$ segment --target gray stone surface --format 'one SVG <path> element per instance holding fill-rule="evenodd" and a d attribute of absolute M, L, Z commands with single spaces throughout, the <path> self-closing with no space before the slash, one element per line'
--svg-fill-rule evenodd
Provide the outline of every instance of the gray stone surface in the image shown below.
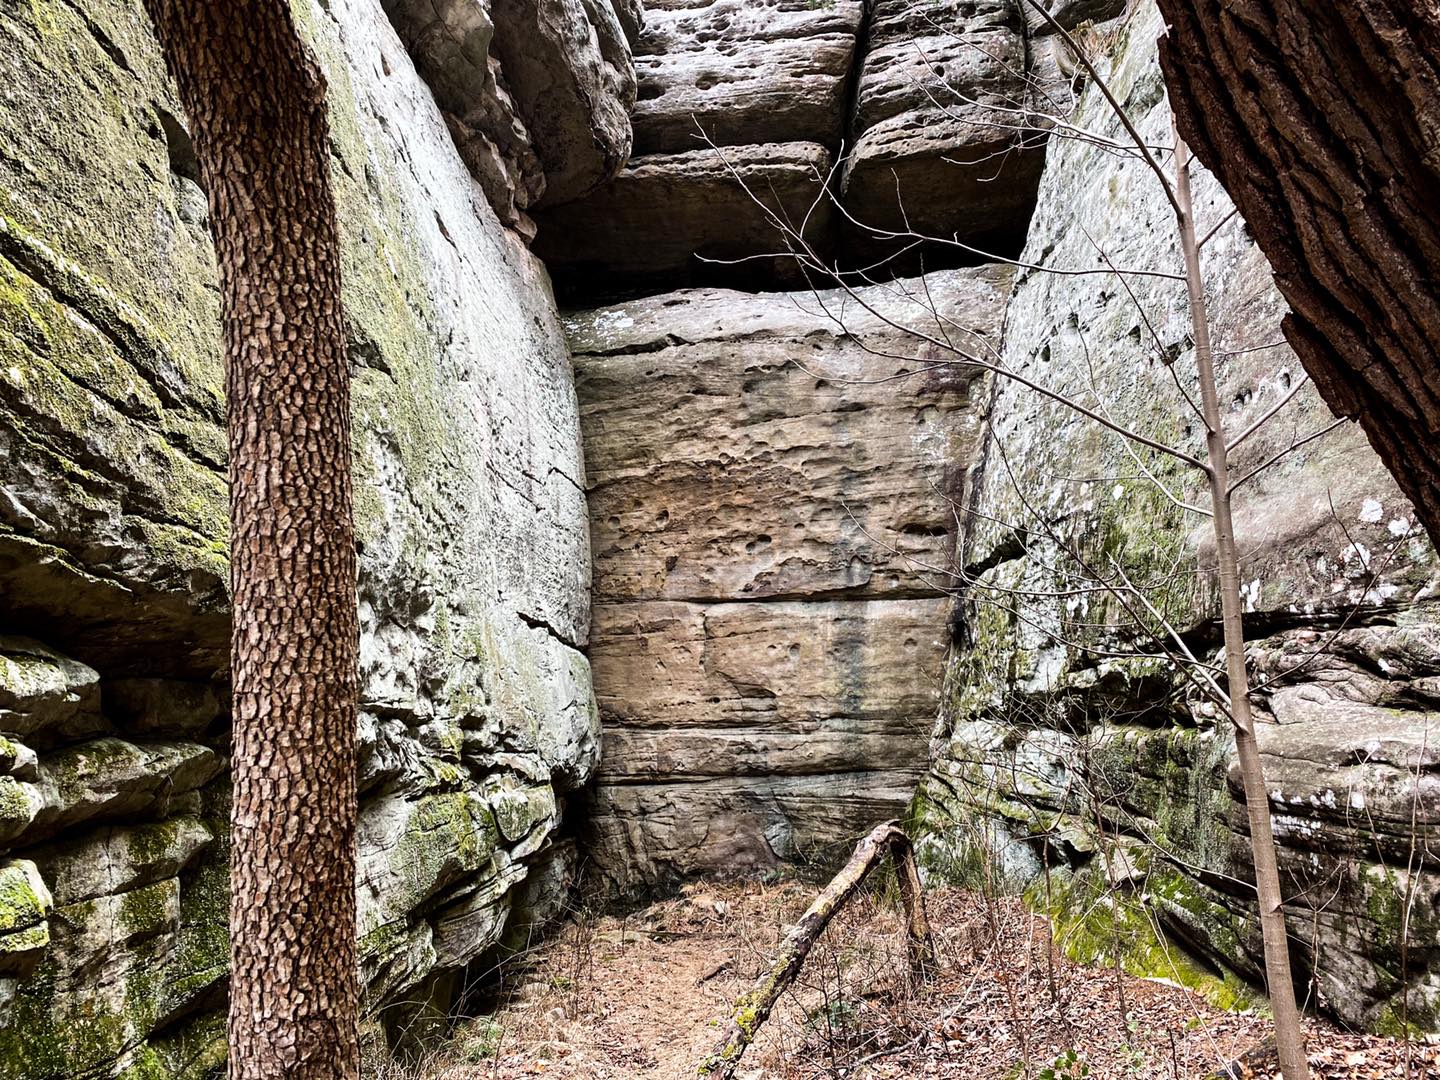
<path fill-rule="evenodd" d="M 529 236 L 532 227 L 525 212 L 534 205 L 572 201 L 616 173 L 630 154 L 631 143 L 629 112 L 635 101 L 635 77 L 628 40 L 638 29 L 642 9 L 632 2 L 622 16 L 605 0 L 385 0 L 383 6 L 442 110 L 460 152 L 501 221 Z"/>
<path fill-rule="evenodd" d="M 806 0 L 767 0 L 757 5 L 731 0 L 651 4 L 636 50 L 635 156 L 618 176 L 586 198 L 539 214 L 536 251 L 549 265 L 562 291 L 591 300 L 632 291 L 657 291 L 694 283 L 780 283 L 787 287 L 805 283 L 769 214 L 791 221 L 827 259 L 832 256 L 836 217 L 824 190 L 845 125 L 847 94 L 864 9 L 854 0 L 814 5 Z"/>
<path fill-rule="evenodd" d="M 636 154 L 684 152 L 702 146 L 701 136 L 720 146 L 796 141 L 817 142 L 833 149 L 841 138 L 847 105 L 846 94 L 864 7 L 856 0 L 814 3 L 803 0 L 765 0 L 756 4 L 736 0 L 649 4 L 645 31 L 637 51 L 638 99 L 633 118 Z"/>
<path fill-rule="evenodd" d="M 96 671 L 29 638 L 0 635 L 0 729 L 14 737 L 62 742 L 97 734 L 105 730 L 106 724 L 100 712 L 99 676 Z"/>
<path fill-rule="evenodd" d="M 870 20 L 867 49 L 859 76 L 849 151 L 840 185 L 840 196 L 851 219 L 844 243 L 847 261 L 860 264 L 896 251 L 909 242 L 877 238 L 871 230 L 912 231 L 923 236 L 956 239 L 986 251 L 1007 254 L 1017 247 L 1033 208 L 1047 141 L 1043 132 L 1025 128 L 1035 121 L 1025 112 L 1033 103 L 1023 15 L 1011 0 L 944 0 L 940 3 L 916 3 L 912 0 L 876 0 Z"/>
<path fill-rule="evenodd" d="M 1121 16 L 1127 9 L 1127 0 L 1046 0 L 1045 9 L 1065 31 L 1074 31 L 1086 24 L 1100 24 Z M 1034 11 L 1028 0 L 1022 5 L 1035 33 L 1042 35 L 1055 33 L 1055 25 Z"/>
<path fill-rule="evenodd" d="M 503 224 L 524 229 L 529 226 L 525 211 L 543 197 L 547 178 L 528 130 L 503 75 L 498 58 L 490 54 L 495 31 L 490 5 L 479 0 L 456 0 L 438 4 L 420 0 L 384 0 L 385 10 L 443 111 L 458 150 Z"/>
<path fill-rule="evenodd" d="M 979 352 L 997 344 L 1008 273 L 991 268 L 941 273 L 857 292 L 746 294 L 721 290 L 688 290 L 570 316 L 589 473 L 596 598 L 591 656 L 605 739 L 598 784 L 585 824 L 588 854 L 604 887 L 626 894 L 666 886 L 696 873 L 736 873 L 803 859 L 832 860 L 865 827 L 902 809 L 925 760 L 924 743 L 945 645 L 943 580 L 955 499 L 962 499 L 988 384 L 971 369 L 936 366 L 886 320 L 952 336 Z M 939 317 L 925 308 L 927 294 L 941 304 Z"/>
<path fill-rule="evenodd" d="M 9 860 L 0 865 L 0 893 L 3 915 L 0 919 L 0 999 L 8 998 L 13 992 L 13 982 L 17 976 L 29 975 L 49 944 L 48 919 L 54 908 L 53 897 L 36 865 L 28 860 Z"/>
<path fill-rule="evenodd" d="M 814 142 L 789 142 L 638 156 L 611 182 L 586 199 L 558 207 L 538 218 L 542 227 L 534 245 L 561 287 L 585 296 L 699 280 L 755 278 L 804 284 L 769 215 L 777 214 L 791 222 L 822 252 L 830 251 L 832 210 L 823 185 L 833 163 L 830 151 Z"/>
<path fill-rule="evenodd" d="M 141 6 L 128 0 L 88 0 L 84 5 L 7 10 L 0 25 L 0 624 L 31 636 L 0 638 L 0 855 L 39 877 L 25 911 L 0 917 L 0 1077 L 35 1080 L 122 1075 L 202 1075 L 223 1053 L 227 839 L 226 520 L 219 328 L 214 264 L 184 125 Z M 553 878 L 552 839 L 563 803 L 594 771 L 600 739 L 584 648 L 589 626 L 589 549 L 577 410 L 567 352 L 544 269 L 497 218 L 457 150 L 450 127 L 377 0 L 341 0 L 296 11 L 327 73 L 353 373 L 361 618 L 361 952 L 369 1005 L 380 1008 L 484 960 L 512 918 L 536 921 L 512 893 L 537 863 Z M 479 16 L 452 46 L 447 62 L 474 61 L 487 30 Z M 485 86 L 482 74 L 454 70 L 462 91 Z M 468 9 L 440 4 L 436 18 Z"/>
<path fill-rule="evenodd" d="M 629 114 L 635 102 L 635 74 L 624 29 L 609 0 L 493 0 L 496 23 L 495 49 L 500 57 L 503 74 L 525 119 L 537 154 L 546 172 L 546 188 L 540 204 L 558 205 L 583 196 L 619 171 L 631 153 L 632 136 Z"/>
<path fill-rule="evenodd" d="M 1144 448 L 1136 452 L 1074 411 L 1007 381 L 998 387 L 962 559 L 979 578 L 956 611 L 961 643 L 950 666 L 931 770 L 920 801 L 930 872 L 973 879 L 983 858 L 995 857 L 1002 879 L 1057 916 L 1076 950 L 1098 940 L 1085 921 L 1098 895 L 1113 883 L 1138 927 L 1150 926 L 1143 904 L 1179 947 L 1252 981 L 1262 968 L 1241 791 L 1230 736 L 1213 705 L 1164 661 L 1132 658 L 1154 644 L 1111 593 L 1094 589 L 1094 571 L 1144 584 L 1151 601 L 1206 660 L 1217 655 L 1211 522 L 1181 508 L 1146 476 L 1146 470 L 1181 501 L 1205 498 L 1199 474 Z M 1403 1010 L 1419 1028 L 1434 1029 L 1440 988 L 1421 958 L 1440 946 L 1432 910 L 1440 873 L 1428 854 L 1436 830 L 1432 751 L 1437 717 L 1436 556 L 1408 507 L 1358 431 L 1344 426 L 1296 451 L 1238 491 L 1235 518 L 1264 758 L 1298 965 L 1312 972 L 1318 1004 L 1353 1024 L 1394 1030 Z M 1020 271 L 1007 316 L 1005 363 L 1013 370 L 1100 408 L 1133 429 L 1201 454 L 1203 431 L 1176 385 L 1195 396 L 1189 318 L 1179 281 L 1129 275 L 1129 293 L 1111 276 Z M 1173 217 L 1156 180 L 1137 159 L 1120 160 L 1083 141 L 1052 144 L 1024 259 L 1048 268 L 1081 272 L 1104 264 L 1172 272 L 1178 268 Z M 1278 332 L 1285 309 L 1239 219 L 1230 219 L 1205 247 L 1204 262 L 1227 429 L 1233 436 L 1277 405 L 1304 374 Z M 1098 37 L 1110 83 L 1152 142 L 1170 138 L 1154 46 L 1160 19 L 1148 5 Z M 1239 476 L 1333 419 L 1308 386 L 1237 452 Z M 1217 988 L 1196 962 L 1175 973 L 1143 933 L 1121 960 L 1134 971 Z M 1195 198 L 1202 231 L 1223 220 L 1231 207 L 1216 183 L 1197 169 Z M 1091 87 L 1073 120 L 1081 126 L 1120 139 L 1119 125 Z M 1404 950 L 1401 912 L 1412 911 Z"/>

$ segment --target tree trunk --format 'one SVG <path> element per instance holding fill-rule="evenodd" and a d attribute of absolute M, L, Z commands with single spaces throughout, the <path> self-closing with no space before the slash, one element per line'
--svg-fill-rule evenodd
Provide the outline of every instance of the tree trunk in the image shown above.
<path fill-rule="evenodd" d="M 1171 30 L 1161 44 L 1161 62 L 1181 133 L 1234 199 L 1274 270 L 1277 284 L 1293 311 L 1285 323 L 1286 336 L 1335 414 L 1357 418 L 1434 540 L 1440 539 L 1440 216 L 1440 4 L 1433 0 L 1157 0 Z"/>
<path fill-rule="evenodd" d="M 228 409 L 233 609 L 233 779 L 231 897 L 230 1076 L 237 1078 L 345 1078 L 358 1076 L 354 845 L 356 812 L 354 757 L 358 638 L 350 467 L 349 379 L 341 308 L 339 246 L 331 186 L 324 76 L 300 39 L 286 0 L 145 0 L 191 121 L 220 269 Z"/>
<path fill-rule="evenodd" d="M 1274 1021 L 1278 1056 L 1284 1080 L 1309 1080 L 1304 1038 L 1293 986 L 1281 887 L 1266 784 L 1257 745 L 1246 662 L 1237 549 L 1232 520 L 1228 454 L 1218 396 L 1189 179 L 1189 149 L 1177 135 L 1175 157 L 1177 207 L 1203 414 L 1207 432 L 1208 475 L 1216 545 L 1228 694 L 1245 797 L 1264 950 L 1267 989 Z"/>

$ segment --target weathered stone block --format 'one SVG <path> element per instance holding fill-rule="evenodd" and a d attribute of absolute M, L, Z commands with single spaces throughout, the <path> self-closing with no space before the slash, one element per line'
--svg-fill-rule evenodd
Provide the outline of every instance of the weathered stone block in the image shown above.
<path fill-rule="evenodd" d="M 459 150 L 501 221 L 530 236 L 529 207 L 573 201 L 616 173 L 629 156 L 632 139 L 629 112 L 635 101 L 635 78 L 628 39 L 638 29 L 639 7 L 620 16 L 607 0 L 446 0 L 442 3 L 384 0 L 384 7 L 443 111 Z"/>
<path fill-rule="evenodd" d="M 794 142 L 638 156 L 613 180 L 585 199 L 539 215 L 535 252 L 548 263 L 559 287 L 590 297 L 648 287 L 754 278 L 802 284 L 804 280 L 769 214 L 779 214 L 828 257 L 831 245 L 830 226 L 832 208 L 823 186 L 833 164 L 830 151 L 814 142 Z"/>
<path fill-rule="evenodd" d="M 877 0 L 871 19 L 868 48 L 859 77 L 849 150 L 839 188 L 848 217 L 843 250 L 848 263 L 862 265 L 911 245 L 918 236 L 956 240 L 984 251 L 1007 256 L 1018 249 L 1034 206 L 1047 137 L 1037 118 L 1026 112 L 1033 105 L 1023 19 L 1010 0 L 955 0 L 938 4 L 899 0 Z M 872 229 L 918 234 L 897 239 L 876 236 Z M 949 257 L 977 256 L 952 250 Z"/>
<path fill-rule="evenodd" d="M 915 349 L 902 325 L 984 355 L 997 344 L 1008 272 L 988 268 L 941 273 L 860 291 L 754 295 L 717 290 L 689 290 L 577 314 L 568 319 L 589 458 L 597 592 L 591 658 L 605 737 L 599 780 L 587 820 L 588 851 L 605 886 L 625 893 L 665 886 L 691 873 L 743 871 L 794 859 L 830 859 L 853 842 L 853 834 L 900 810 L 923 764 L 925 719 L 934 711 L 939 663 L 948 642 L 945 592 L 955 500 L 963 500 L 986 383 L 975 370 Z"/>
<path fill-rule="evenodd" d="M 100 712 L 99 676 L 93 669 L 28 638 L 5 636 L 0 638 L 0 732 L 46 744 L 103 733 L 107 726 Z M 19 751 L 11 756 L 11 772 Z"/>
<path fill-rule="evenodd" d="M 846 94 L 864 7 L 855 0 L 814 3 L 807 0 L 765 0 L 756 4 L 733 0 L 651 4 L 637 56 L 638 98 L 633 117 L 636 154 L 684 152 L 702 147 L 702 136 L 719 146 L 789 142 L 817 142 L 833 149 L 841 140 L 847 107 Z"/>

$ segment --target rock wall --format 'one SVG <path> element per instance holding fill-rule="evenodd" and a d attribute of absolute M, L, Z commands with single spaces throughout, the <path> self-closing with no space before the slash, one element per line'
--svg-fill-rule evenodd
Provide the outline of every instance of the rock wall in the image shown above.
<path fill-rule="evenodd" d="M 0 1077 L 203 1075 L 219 1063 L 226 973 L 226 504 L 218 300 L 203 197 L 182 117 L 140 5 L 130 0 L 43 1 L 0 8 L 0 798 Z M 367 1006 L 438 999 L 511 932 L 522 935 L 558 905 L 575 855 L 555 834 L 563 807 L 593 771 L 600 747 L 587 658 L 590 562 L 577 409 L 564 339 L 543 268 L 501 223 L 454 145 L 447 120 L 376 0 L 338 0 L 296 9 L 328 73 L 354 389 L 363 684 L 359 912 Z M 575 191 L 616 168 L 628 142 L 623 86 L 573 122 L 606 135 L 608 148 L 569 155 L 566 133 L 526 128 L 550 188 Z M 615 40 L 600 39 L 606 62 L 565 54 L 594 83 L 625 82 Z M 617 17 L 580 7 L 545 10 L 548 27 Z M 533 77 L 495 66 L 524 115 Z"/>
<path fill-rule="evenodd" d="M 1009 0 L 952 2 L 665 2 L 648 9 L 636 51 L 635 157 L 616 178 L 587 197 L 539 214 L 536 246 L 571 297 L 593 304 L 618 294 L 656 294 L 569 317 L 588 467 L 596 609 L 592 653 L 607 748 L 586 822 L 587 852 L 603 890 L 627 895 L 663 888 L 688 874 L 737 872 L 840 854 L 860 825 L 900 813 L 924 764 L 924 730 L 936 705 L 957 501 L 965 499 L 980 413 L 991 392 L 974 370 L 939 366 L 902 324 L 942 337 L 952 333 L 998 348 L 1009 276 L 995 267 L 938 271 L 885 284 L 812 292 L 768 213 L 786 216 L 821 255 L 889 279 L 920 260 L 887 260 L 907 212 L 915 228 L 1015 250 L 1031 210 L 1044 150 L 1043 135 L 1023 128 L 1038 86 L 1034 32 Z M 735 289 L 673 289 L 698 281 L 723 282 Z"/>
<path fill-rule="evenodd" d="M 615 9 L 608 0 L 453 0 L 382 0 L 382 4 L 434 95 L 459 150 L 500 220 L 530 238 L 534 227 L 527 213 L 531 207 L 557 205 L 584 195 L 616 174 L 630 156 L 632 135 L 629 113 L 635 102 L 635 73 L 629 43 L 638 33 L 642 11 L 634 0 Z"/>
<path fill-rule="evenodd" d="M 1216 647 L 1207 524 L 1172 501 L 1199 497 L 1192 479 L 1031 394 L 942 362 L 899 326 L 952 337 L 1193 449 L 1200 432 L 1185 410 L 1189 341 L 1174 280 L 968 266 L 843 290 L 764 291 L 804 285 L 765 211 L 788 215 L 822 256 L 854 269 L 896 252 L 910 226 L 960 242 L 927 250 L 947 266 L 1025 247 L 1024 263 L 1062 270 L 1177 264 L 1163 199 L 1139 164 L 1089 140 L 1038 138 L 1033 110 L 1079 103 L 1077 127 L 1119 136 L 1094 89 L 1070 83 L 1053 35 L 1009 0 L 684 2 L 331 0 L 298 9 L 329 76 L 355 401 L 362 655 L 360 930 L 368 1009 L 408 1023 L 556 911 L 582 856 L 613 895 L 655 891 L 690 876 L 835 857 L 863 828 L 917 800 L 929 872 L 1018 888 L 1055 915 L 1077 956 L 1122 949 L 1125 964 L 1236 997 L 1259 966 L 1233 755 L 1223 724 L 1153 653 L 1153 641 L 1111 596 L 1076 586 L 1090 567 L 1123 568 L 1202 657 Z M 40 0 L 0 8 L 0 975 L 0 1077 L 203 1075 L 218 1067 L 226 971 L 226 516 L 216 276 L 192 148 L 143 14 L 134 0 Z M 1319 1004 L 1367 1026 L 1437 1026 L 1440 876 L 1434 866 L 1435 557 L 1398 490 L 1353 430 L 1311 442 L 1248 487 L 1239 512 L 1254 667 L 1299 959 Z M 1262 258 L 1232 219 L 1205 249 L 1231 421 L 1240 427 L 1280 400 L 1302 375 L 1275 332 L 1283 311 Z M 1115 23 L 1115 0 L 1052 4 L 1102 54 L 1126 102 L 1156 143 L 1168 137 L 1149 5 Z M 1307 387 L 1243 451 L 1255 466 L 1328 415 Z M 530 237 L 579 309 L 561 321 Z M 1208 177 L 1199 182 L 1203 222 L 1222 222 L 1229 205 Z M 580 846 L 559 836 L 567 802 L 579 807 Z"/>
<path fill-rule="evenodd" d="M 907 245 L 876 231 L 916 230 L 1013 254 L 1032 208 L 1045 140 L 1016 121 L 1033 101 L 1025 20 L 1014 0 L 945 0 L 937 4 L 900 0 L 762 0 L 666 0 L 649 6 L 636 48 L 635 156 L 620 174 L 585 198 L 539 213 L 536 247 L 564 289 L 580 299 L 715 283 L 754 289 L 805 285 L 770 215 L 785 218 L 824 259 L 862 267 Z M 973 253 L 943 246 L 932 252 L 938 266 L 980 261 Z"/>
<path fill-rule="evenodd" d="M 1230 1001 L 1259 979 L 1262 962 L 1239 780 L 1226 721 L 1157 653 L 1158 619 L 1137 618 L 1096 580 L 1136 583 L 1202 662 L 1218 654 L 1211 523 L 1174 502 L 1205 499 L 1194 472 L 1142 448 L 1137 452 L 1076 413 L 1009 382 L 997 386 L 961 560 L 966 578 L 931 769 L 918 802 L 929 872 L 1021 890 L 1056 917 L 1062 945 L 1083 958 L 1119 957 L 1134 972 L 1188 981 Z M 1376 1029 L 1437 1028 L 1440 873 L 1435 861 L 1439 648 L 1436 556 L 1395 483 L 1351 425 L 1301 447 L 1240 490 L 1235 519 L 1245 585 L 1247 648 L 1262 721 L 1259 730 L 1303 996 L 1345 1020 Z M 1106 257 L 1119 267 L 1173 273 L 1180 267 L 1172 216 L 1154 176 L 1133 156 L 1121 157 L 1090 140 L 1058 138 L 1052 143 L 1023 261 L 1071 276 L 1022 269 L 1008 308 L 1005 364 L 1150 434 L 1201 454 L 1203 430 L 1182 395 L 1196 396 L 1183 286 L 1166 278 L 1083 274 Z M 1196 180 L 1200 230 L 1219 227 L 1203 251 L 1229 433 L 1237 434 L 1283 400 L 1304 373 L 1278 331 L 1284 310 L 1267 265 L 1209 175 Z M 1170 126 L 1154 45 L 1162 24 L 1148 2 L 1088 36 L 1112 86 L 1151 143 L 1166 145 Z M 1239 476 L 1332 419 L 1308 384 L 1270 424 L 1239 449 Z M 1073 123 L 1103 137 L 1124 137 L 1095 88 L 1084 90 Z"/>
<path fill-rule="evenodd" d="M 987 385 L 973 370 L 930 364 L 886 320 L 993 346 L 999 339 L 1007 272 L 983 267 L 873 287 L 859 294 L 745 294 L 721 290 L 683 291 L 575 315 L 568 320 L 589 472 L 596 606 L 590 653 L 605 731 L 601 770 L 585 824 L 587 853 L 607 889 L 625 894 L 661 889 L 688 874 L 754 872 L 788 860 L 831 859 L 847 850 L 858 827 L 903 810 L 922 769 L 944 652 L 944 594 L 931 573 L 950 559 L 954 499 L 962 498 Z M 938 316 L 925 307 L 927 293 L 943 298 Z"/>

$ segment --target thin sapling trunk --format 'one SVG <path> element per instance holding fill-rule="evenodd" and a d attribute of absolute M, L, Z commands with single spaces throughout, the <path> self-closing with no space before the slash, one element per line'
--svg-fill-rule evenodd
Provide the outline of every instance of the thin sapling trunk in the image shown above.
<path fill-rule="evenodd" d="M 1264 775 L 1258 751 L 1245 656 L 1237 549 L 1232 518 L 1228 452 L 1220 410 L 1189 178 L 1190 153 L 1177 134 L 1175 146 L 1176 201 L 1208 453 L 1208 478 L 1216 546 L 1230 712 L 1243 782 L 1263 939 L 1268 993 L 1274 1020 L 1278 1055 L 1284 1080 L 1309 1080 L 1303 1032 L 1293 986 L 1276 851 Z"/>

